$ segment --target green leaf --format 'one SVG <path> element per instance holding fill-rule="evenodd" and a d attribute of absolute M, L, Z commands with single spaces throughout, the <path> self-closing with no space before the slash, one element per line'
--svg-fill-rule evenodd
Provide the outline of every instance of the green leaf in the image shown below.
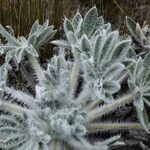
<path fill-rule="evenodd" d="M 148 127 L 149 121 L 148 116 L 145 108 L 142 110 L 138 108 L 136 108 L 138 117 L 141 124 L 145 130 L 146 131 L 149 133 L 149 125 Z"/>
<path fill-rule="evenodd" d="M 143 32 L 139 24 L 137 22 L 135 32 L 137 38 L 141 40 L 142 40 Z"/>
<path fill-rule="evenodd" d="M 132 93 L 134 93 L 134 106 L 143 111 L 144 107 L 144 105 L 141 92 L 136 90 Z"/>
<path fill-rule="evenodd" d="M 72 44 L 75 45 L 76 44 L 78 39 L 77 38 L 76 34 L 72 33 L 74 32 L 69 31 L 69 33 L 67 35 L 68 40 L 70 43 L 71 46 Z"/>
<path fill-rule="evenodd" d="M 118 44 L 117 45 L 113 50 L 113 53 L 111 59 L 117 60 L 121 60 L 125 57 L 128 52 L 129 49 L 131 45 L 131 40 L 126 40 L 122 41 Z"/>
<path fill-rule="evenodd" d="M 39 27 L 39 21 L 37 21 L 39 20 L 35 21 L 31 28 L 29 35 L 30 36 L 34 33 L 38 31 Z"/>
<path fill-rule="evenodd" d="M 16 50 L 15 57 L 18 63 L 20 63 L 22 58 L 25 51 L 24 49 L 20 48 Z"/>
<path fill-rule="evenodd" d="M 145 57 L 143 61 L 144 68 L 145 67 L 149 69 L 150 69 L 150 52 L 148 52 L 148 53 Z"/>
<path fill-rule="evenodd" d="M 107 71 L 103 70 L 105 71 L 103 76 L 104 76 L 106 80 L 113 80 L 111 79 L 115 80 L 119 80 L 118 79 L 122 71 L 125 69 L 124 65 L 123 65 L 120 63 L 115 63 L 113 64 L 108 67 L 107 65 L 106 70 Z"/>
<path fill-rule="evenodd" d="M 44 44 L 50 40 L 54 35 L 56 31 L 51 29 L 53 29 L 53 26 L 49 26 L 49 27 L 42 31 L 43 32 L 39 35 L 38 36 L 36 39 L 35 45 L 32 45 L 36 48 L 40 48 L 38 47 Z"/>
<path fill-rule="evenodd" d="M 109 58 L 110 60 L 111 54 L 113 52 L 111 52 L 114 47 L 115 43 L 116 44 L 118 37 L 119 36 L 118 31 L 113 31 L 115 32 L 111 32 L 106 38 L 104 43 L 105 44 L 101 43 L 103 45 L 101 50 L 100 53 L 99 63 L 103 63 L 101 64 L 108 62 Z"/>
<path fill-rule="evenodd" d="M 55 40 L 51 42 L 51 43 L 60 47 L 66 48 L 67 49 L 71 49 L 71 47 L 69 43 L 67 41 L 63 40 Z"/>
<path fill-rule="evenodd" d="M 113 94 L 117 92 L 118 90 L 119 92 L 120 86 L 117 82 L 113 81 L 105 81 L 104 80 L 103 87 L 109 94 Z"/>
<path fill-rule="evenodd" d="M 66 17 L 64 23 L 64 30 L 67 36 L 67 34 L 70 30 L 71 31 L 74 33 L 74 30 L 73 25 L 70 20 L 69 21 Z"/>
<path fill-rule="evenodd" d="M 94 53 L 94 62 L 96 66 L 99 64 L 99 60 L 98 62 L 100 54 L 100 52 L 101 48 L 102 50 L 102 42 L 103 38 L 100 36 L 99 36 L 96 41 Z"/>
<path fill-rule="evenodd" d="M 96 24 L 96 23 L 98 16 L 98 12 L 96 7 L 94 7 L 90 9 L 87 13 L 84 20 L 84 31 L 87 36 L 89 36 L 92 32 L 93 31 Z"/>
<path fill-rule="evenodd" d="M 25 49 L 27 52 L 28 53 L 35 57 L 38 57 L 39 55 L 35 48 L 31 46 L 32 47 L 28 47 Z"/>
<path fill-rule="evenodd" d="M 136 88 L 136 85 L 130 80 L 128 80 L 128 84 L 129 88 L 133 93 Z"/>
<path fill-rule="evenodd" d="M 83 19 L 80 13 L 78 12 L 74 17 L 72 21 L 75 32 L 79 32 L 81 30 L 81 26 L 83 21 Z"/>
<path fill-rule="evenodd" d="M 138 59 L 136 54 L 134 50 L 133 50 L 131 47 L 127 53 L 125 62 L 127 61 L 134 62 L 138 60 L 136 59 Z"/>
<path fill-rule="evenodd" d="M 0 34 L 4 37 L 5 37 L 8 42 L 12 45 L 18 46 L 19 45 L 19 41 L 13 36 L 5 30 L 1 24 L 0 25 Z"/>
<path fill-rule="evenodd" d="M 37 36 L 36 32 L 35 34 L 34 32 L 30 37 L 29 35 L 28 42 L 28 43 L 32 44 L 34 46 L 36 42 Z"/>
<path fill-rule="evenodd" d="M 139 58 L 137 61 L 136 66 L 135 64 L 134 75 L 135 78 L 140 76 L 143 70 L 143 63 L 142 58 Z"/>
<path fill-rule="evenodd" d="M 136 32 L 136 25 L 137 25 L 135 21 L 131 18 L 130 17 L 126 17 L 126 23 L 127 27 L 133 36 L 134 35 L 136 34 L 135 30 Z"/>
<path fill-rule="evenodd" d="M 89 53 L 91 51 L 91 47 L 90 42 L 87 36 L 85 35 L 84 35 L 81 40 L 81 49 L 82 51 L 87 53 L 88 55 L 88 51 Z"/>

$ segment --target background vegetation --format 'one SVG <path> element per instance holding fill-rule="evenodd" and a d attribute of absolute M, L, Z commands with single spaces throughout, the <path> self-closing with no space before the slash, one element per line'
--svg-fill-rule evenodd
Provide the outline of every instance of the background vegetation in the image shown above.
<path fill-rule="evenodd" d="M 96 5 L 98 9 L 100 14 L 102 14 L 105 20 L 110 22 L 115 28 L 119 28 L 121 32 L 121 33 L 125 33 L 126 29 L 124 25 L 125 20 L 125 16 L 129 16 L 131 17 L 142 25 L 145 20 L 148 21 L 150 20 L 150 1 L 148 0 L 0 0 L 0 23 L 4 26 L 9 25 L 14 29 L 16 37 L 17 36 L 21 35 L 25 35 L 28 33 L 30 28 L 34 21 L 38 19 L 40 23 L 44 22 L 46 19 L 50 19 L 50 24 L 54 25 L 55 28 L 59 30 L 55 36 L 55 38 L 62 36 L 62 24 L 64 17 L 65 16 L 70 17 L 74 14 L 78 8 L 82 14 L 94 5 Z M 43 51 L 42 56 L 42 60 L 51 56 L 51 52 L 48 50 L 53 49 L 51 45 L 46 45 Z"/>

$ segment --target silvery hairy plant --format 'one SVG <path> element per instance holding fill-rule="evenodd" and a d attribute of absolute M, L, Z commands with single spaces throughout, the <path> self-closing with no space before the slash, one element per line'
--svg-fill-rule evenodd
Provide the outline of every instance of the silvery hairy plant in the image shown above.
<path fill-rule="evenodd" d="M 150 30 L 149 25 L 145 22 L 143 25 L 143 27 L 140 26 L 138 22 L 137 24 L 132 18 L 128 17 L 126 17 L 126 25 L 132 36 L 132 37 L 134 44 L 135 49 L 140 49 L 140 55 L 142 55 L 146 53 L 146 52 L 150 50 Z"/>
<path fill-rule="evenodd" d="M 56 31 L 53 30 L 53 26 L 48 26 L 48 20 L 42 26 L 36 21 L 33 25 L 27 38 L 23 37 L 16 38 L 9 33 L 0 25 L 0 33 L 6 40 L 5 44 L 0 45 L 1 54 L 5 54 L 5 63 L 0 69 L 0 95 L 1 93 L 0 108 L 1 112 L 0 117 L 0 148 L 14 150 L 55 150 L 68 149 L 81 150 L 85 149 L 92 150 L 108 150 L 120 145 L 124 144 L 120 139 L 120 135 L 114 136 L 102 141 L 100 140 L 92 142 L 87 138 L 89 134 L 118 130 L 131 129 L 144 129 L 149 132 L 148 120 L 145 119 L 146 113 L 143 102 L 149 104 L 149 84 L 150 80 L 149 75 L 149 69 L 145 69 L 150 65 L 149 58 L 150 54 L 147 54 L 143 60 L 137 57 L 135 52 L 131 47 L 131 39 L 122 39 L 119 35 L 118 31 L 112 31 L 109 23 L 105 25 L 103 18 L 98 16 L 97 7 L 92 7 L 83 18 L 78 11 L 71 21 L 65 17 L 64 24 L 64 28 L 66 39 L 52 41 L 52 43 L 58 46 L 59 51 L 57 55 L 55 54 L 48 63 L 45 70 L 38 62 L 39 51 L 40 47 L 51 39 Z M 29 93 L 9 87 L 7 83 L 7 74 L 9 71 L 8 66 L 11 59 L 16 60 L 18 64 L 23 60 L 24 56 L 28 57 L 38 81 L 35 87 L 35 96 Z M 136 108 L 140 122 L 119 122 L 115 121 L 109 122 L 101 121 L 101 117 L 114 111 L 119 107 L 124 106 L 128 103 L 133 103 Z M 118 93 L 121 89 L 121 83 L 128 80 L 130 92 L 116 98 L 114 95 Z M 66 59 L 66 50 L 72 53 L 73 60 Z M 80 91 L 77 93 L 80 82 L 79 77 L 83 80 Z M 3 96 L 10 95 L 11 97 L 6 100 Z"/>

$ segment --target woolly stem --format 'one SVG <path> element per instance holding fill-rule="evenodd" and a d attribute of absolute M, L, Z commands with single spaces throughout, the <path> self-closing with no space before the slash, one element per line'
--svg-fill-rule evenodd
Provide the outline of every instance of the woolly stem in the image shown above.
<path fill-rule="evenodd" d="M 32 108 L 36 107 L 35 101 L 37 100 L 31 95 L 25 93 L 21 91 L 12 89 L 13 88 L 5 87 L 4 88 L 4 89 L 7 94 L 11 94 L 11 98 L 12 97 L 16 99 L 20 102 L 26 105 L 30 108 Z"/>
<path fill-rule="evenodd" d="M 37 59 L 31 55 L 28 55 L 29 60 L 34 70 L 36 75 L 39 82 L 41 83 L 41 81 L 43 78 L 43 70 L 41 66 L 39 64 Z"/>
<path fill-rule="evenodd" d="M 101 101 L 103 100 L 95 100 L 91 102 L 89 102 L 91 103 L 87 105 L 87 110 L 92 110 L 98 105 L 103 102 Z"/>
<path fill-rule="evenodd" d="M 100 131 L 104 131 L 117 130 L 133 129 L 143 129 L 142 125 L 139 123 L 110 123 L 106 122 L 108 123 L 94 123 L 88 124 L 87 123 L 86 128 L 88 132 L 88 133 L 92 133 Z"/>
<path fill-rule="evenodd" d="M 70 77 L 70 81 L 69 86 L 70 84 L 69 89 L 68 98 L 71 99 L 72 99 L 72 98 L 74 95 L 75 90 L 77 83 L 78 76 L 79 72 L 79 68 L 77 64 L 78 63 L 74 63 L 71 73 Z"/>
<path fill-rule="evenodd" d="M 117 108 L 122 106 L 133 101 L 132 95 L 130 94 L 128 95 L 126 95 L 120 98 L 109 104 L 107 104 L 99 108 L 97 108 L 93 110 L 88 113 L 86 119 L 85 119 L 86 121 L 84 122 L 88 122 L 97 118 L 99 118 L 106 114 L 107 114 L 113 111 Z"/>
<path fill-rule="evenodd" d="M 1 110 L 10 111 L 8 112 L 16 113 L 20 115 L 23 115 L 23 112 L 30 112 L 30 110 L 28 109 L 15 104 L 13 104 L 6 102 L 1 102 L 0 107 Z"/>

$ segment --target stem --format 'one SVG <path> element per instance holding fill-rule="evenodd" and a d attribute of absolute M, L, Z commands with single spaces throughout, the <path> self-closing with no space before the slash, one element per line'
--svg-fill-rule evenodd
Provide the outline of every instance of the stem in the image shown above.
<path fill-rule="evenodd" d="M 31 55 L 28 55 L 29 60 L 34 70 L 39 82 L 41 83 L 41 81 L 43 78 L 43 69 L 42 68 L 39 64 L 37 59 Z"/>
<path fill-rule="evenodd" d="M 99 108 L 97 108 L 93 110 L 88 113 L 86 119 L 85 119 L 86 121 L 84 122 L 88 122 L 97 118 L 99 118 L 106 114 L 107 114 L 113 111 L 117 108 L 122 106 L 133 101 L 132 95 L 130 94 L 128 95 L 126 95 L 122 97 L 117 100 L 116 100 L 113 102 L 109 104 L 107 104 Z"/>
<path fill-rule="evenodd" d="M 26 112 L 30 112 L 30 110 L 24 107 L 19 106 L 19 105 L 6 102 L 1 102 L 0 106 L 0 110 L 4 110 L 14 113 L 16 113 L 23 116 L 23 113 Z"/>
<path fill-rule="evenodd" d="M 88 132 L 88 133 L 92 133 L 100 131 L 104 131 L 117 130 L 133 129 L 143 129 L 142 125 L 139 123 L 90 123 L 92 124 L 88 124 L 87 123 L 86 128 Z"/>
<path fill-rule="evenodd" d="M 87 105 L 87 110 L 92 110 L 97 106 L 103 102 L 102 100 L 95 100 L 91 102 L 89 102 L 91 103 Z"/>
<path fill-rule="evenodd" d="M 71 73 L 70 78 L 69 89 L 68 98 L 71 99 L 73 99 L 71 98 L 75 95 L 74 94 L 77 84 L 78 76 L 79 72 L 79 68 L 77 64 L 75 63 L 74 63 Z"/>

